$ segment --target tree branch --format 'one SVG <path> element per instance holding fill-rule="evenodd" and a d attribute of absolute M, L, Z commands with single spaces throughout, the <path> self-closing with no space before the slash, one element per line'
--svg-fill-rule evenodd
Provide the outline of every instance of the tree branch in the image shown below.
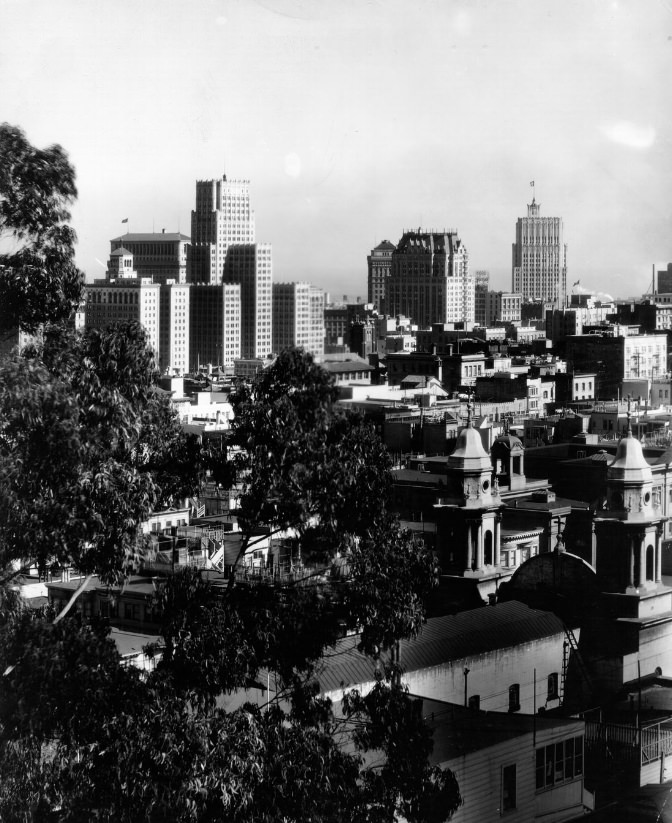
<path fill-rule="evenodd" d="M 79 596 L 85 589 L 94 575 L 89 574 L 78 588 L 73 594 L 68 602 L 61 612 L 56 616 L 53 622 L 54 625 L 58 623 L 69 611 Z"/>

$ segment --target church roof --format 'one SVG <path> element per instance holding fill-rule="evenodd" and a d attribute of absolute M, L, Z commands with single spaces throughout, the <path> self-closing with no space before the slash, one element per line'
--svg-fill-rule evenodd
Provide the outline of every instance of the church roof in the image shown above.
<path fill-rule="evenodd" d="M 607 474 L 608 480 L 618 480 L 634 482 L 647 482 L 652 480 L 652 472 L 649 464 L 644 457 L 641 443 L 633 435 L 629 424 L 626 435 L 620 440 L 614 461 L 608 465 Z"/>
<path fill-rule="evenodd" d="M 455 449 L 448 459 L 449 467 L 454 469 L 471 470 L 492 470 L 492 464 L 489 456 L 485 449 L 480 435 L 473 425 L 471 419 L 458 436 Z"/>

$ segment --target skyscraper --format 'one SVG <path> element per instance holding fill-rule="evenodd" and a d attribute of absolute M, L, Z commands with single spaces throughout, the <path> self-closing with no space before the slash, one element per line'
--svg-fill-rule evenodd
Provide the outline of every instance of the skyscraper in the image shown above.
<path fill-rule="evenodd" d="M 241 288 L 239 284 L 193 284 L 191 288 L 190 355 L 190 370 L 195 371 L 201 366 L 207 364 L 230 366 L 241 356 L 240 346 L 241 332 Z"/>
<path fill-rule="evenodd" d="M 484 270 L 477 270 L 475 274 L 475 309 L 474 318 L 477 325 L 482 326 L 486 326 L 486 297 L 489 290 L 489 282 L 490 276 L 488 271 Z"/>
<path fill-rule="evenodd" d="M 227 180 L 225 174 L 222 179 L 197 181 L 195 210 L 191 213 L 192 244 L 189 250 L 188 281 L 214 284 L 221 283 L 228 249 L 233 244 L 247 244 L 255 242 L 255 229 L 254 212 L 250 209 L 249 180 Z"/>
<path fill-rule="evenodd" d="M 322 290 L 305 282 L 296 283 L 273 283 L 273 351 L 278 354 L 282 349 L 290 347 L 300 347 L 316 356 L 324 355 L 325 324 L 324 319 L 324 294 Z"/>
<path fill-rule="evenodd" d="M 229 246 L 222 277 L 222 281 L 227 284 L 240 284 L 240 310 L 241 358 L 266 358 L 272 351 L 272 257 L 270 244 L 250 243 Z"/>
<path fill-rule="evenodd" d="M 455 231 L 431 232 L 418 231 L 405 231 L 392 255 L 391 273 L 388 282 L 387 306 L 389 315 L 405 315 L 421 328 L 428 328 L 433 323 L 458 322 L 463 321 L 467 324 L 474 324 L 474 280 L 470 274 L 467 250 Z"/>
<path fill-rule="evenodd" d="M 554 302 L 559 309 L 564 305 L 567 275 L 566 264 L 566 246 L 563 241 L 563 222 L 561 217 L 540 217 L 540 206 L 533 197 L 532 203 L 527 206 L 527 217 L 518 218 L 516 226 L 516 240 L 512 248 L 512 292 L 522 294 L 524 299 L 540 299 Z"/>
<path fill-rule="evenodd" d="M 375 308 L 382 314 L 387 313 L 386 297 L 387 285 L 391 272 L 392 254 L 396 247 L 390 241 L 384 240 L 371 251 L 367 258 L 368 270 L 368 302 L 374 304 Z"/>

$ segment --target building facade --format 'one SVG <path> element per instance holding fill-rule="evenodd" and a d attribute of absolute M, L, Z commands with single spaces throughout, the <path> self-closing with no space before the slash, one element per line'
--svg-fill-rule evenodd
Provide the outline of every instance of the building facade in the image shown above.
<path fill-rule="evenodd" d="M 196 181 L 196 203 L 191 215 L 192 242 L 189 250 L 188 277 L 189 281 L 215 284 L 222 281 L 228 249 L 231 245 L 252 244 L 255 240 L 255 217 L 250 205 L 249 180 L 228 180 L 225 174 L 221 179 Z"/>
<path fill-rule="evenodd" d="M 474 280 L 470 273 L 468 252 L 455 231 L 429 232 L 419 230 L 405 232 L 392 255 L 392 263 L 389 287 L 388 313 L 392 315 L 405 315 L 421 328 L 428 328 L 434 323 L 462 321 L 466 324 L 473 324 L 475 311 Z"/>
<path fill-rule="evenodd" d="M 509 323 L 521 323 L 521 313 L 522 295 L 513 293 L 507 293 L 499 291 L 487 291 L 485 297 L 486 306 L 485 313 L 485 325 L 490 326 Z"/>
<path fill-rule="evenodd" d="M 223 283 L 240 285 L 240 336 L 241 358 L 265 358 L 273 351 L 272 317 L 272 252 L 270 244 L 247 243 L 229 245 L 222 277 Z"/>
<path fill-rule="evenodd" d="M 138 321 L 146 331 L 149 344 L 160 361 L 161 355 L 159 331 L 160 325 L 160 304 L 161 288 L 160 284 L 152 282 L 150 278 L 140 278 L 134 277 L 115 280 L 99 280 L 85 286 L 85 327 L 103 329 L 116 322 L 127 321 Z"/>
<path fill-rule="evenodd" d="M 194 372 L 206 364 L 230 366 L 241 357 L 241 286 L 237 284 L 222 284 L 218 285 L 200 284 L 193 284 L 190 289 L 191 304 L 190 309 L 190 351 L 189 370 Z"/>
<path fill-rule="evenodd" d="M 169 373 L 183 375 L 189 370 L 190 302 L 190 286 L 185 283 L 168 282 L 160 285 L 159 300 L 159 367 L 162 373 Z"/>
<path fill-rule="evenodd" d="M 180 233 L 166 233 L 164 229 L 161 233 L 128 233 L 110 240 L 111 261 L 116 252 L 124 250 L 132 254 L 134 267 L 139 277 L 152 277 L 155 282 L 165 282 L 172 279 L 177 283 L 185 283 L 187 279 L 187 258 L 190 238 Z M 114 276 L 124 276 L 117 268 Z"/>
<path fill-rule="evenodd" d="M 667 372 L 667 339 L 665 334 L 618 336 L 604 334 L 586 334 L 567 337 L 567 351 L 568 371 L 595 373 L 596 377 L 597 397 L 601 399 L 615 399 L 621 391 L 623 380 L 650 380 L 663 377 Z"/>
<path fill-rule="evenodd" d="M 372 250 L 367 257 L 368 275 L 368 294 L 367 301 L 373 305 L 381 313 L 386 313 L 386 299 L 387 285 L 391 272 L 391 266 L 392 254 L 396 247 L 388 240 L 384 240 Z"/>
<path fill-rule="evenodd" d="M 512 249 L 512 292 L 522 294 L 524 298 L 549 300 L 554 302 L 558 308 L 564 305 L 567 275 L 566 264 L 566 245 L 563 239 L 563 222 L 561 217 L 541 217 L 540 206 L 534 199 L 527 207 L 527 217 L 518 218 L 516 226 L 516 239 Z"/>
<path fill-rule="evenodd" d="M 484 270 L 476 270 L 474 280 L 475 301 L 474 312 L 474 321 L 477 325 L 486 326 L 486 316 L 487 294 L 489 290 L 489 282 L 490 276 L 488 271 Z"/>
<path fill-rule="evenodd" d="M 324 320 L 324 292 L 306 282 L 303 283 L 274 283 L 272 288 L 273 300 L 273 350 L 276 354 L 287 347 L 299 347 L 319 357 L 324 354 L 325 325 Z"/>

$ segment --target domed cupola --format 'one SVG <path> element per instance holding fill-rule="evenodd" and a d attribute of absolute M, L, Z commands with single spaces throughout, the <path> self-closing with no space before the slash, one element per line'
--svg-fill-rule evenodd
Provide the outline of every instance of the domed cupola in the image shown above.
<path fill-rule="evenodd" d="M 630 410 L 628 410 L 626 433 L 619 443 L 614 461 L 607 467 L 608 509 L 612 511 L 623 511 L 630 517 L 642 516 L 649 517 L 653 514 L 652 491 L 652 469 L 644 457 L 641 443 L 633 436 L 630 419 Z"/>
<path fill-rule="evenodd" d="M 463 499 L 463 505 L 474 507 L 493 504 L 492 471 L 491 459 L 485 449 L 480 435 L 473 425 L 471 400 L 467 406 L 467 425 L 459 434 L 455 449 L 448 459 L 448 473 L 454 477 L 457 485 L 461 488 L 461 495 Z M 498 494 L 495 489 L 495 495 L 498 503 Z"/>

